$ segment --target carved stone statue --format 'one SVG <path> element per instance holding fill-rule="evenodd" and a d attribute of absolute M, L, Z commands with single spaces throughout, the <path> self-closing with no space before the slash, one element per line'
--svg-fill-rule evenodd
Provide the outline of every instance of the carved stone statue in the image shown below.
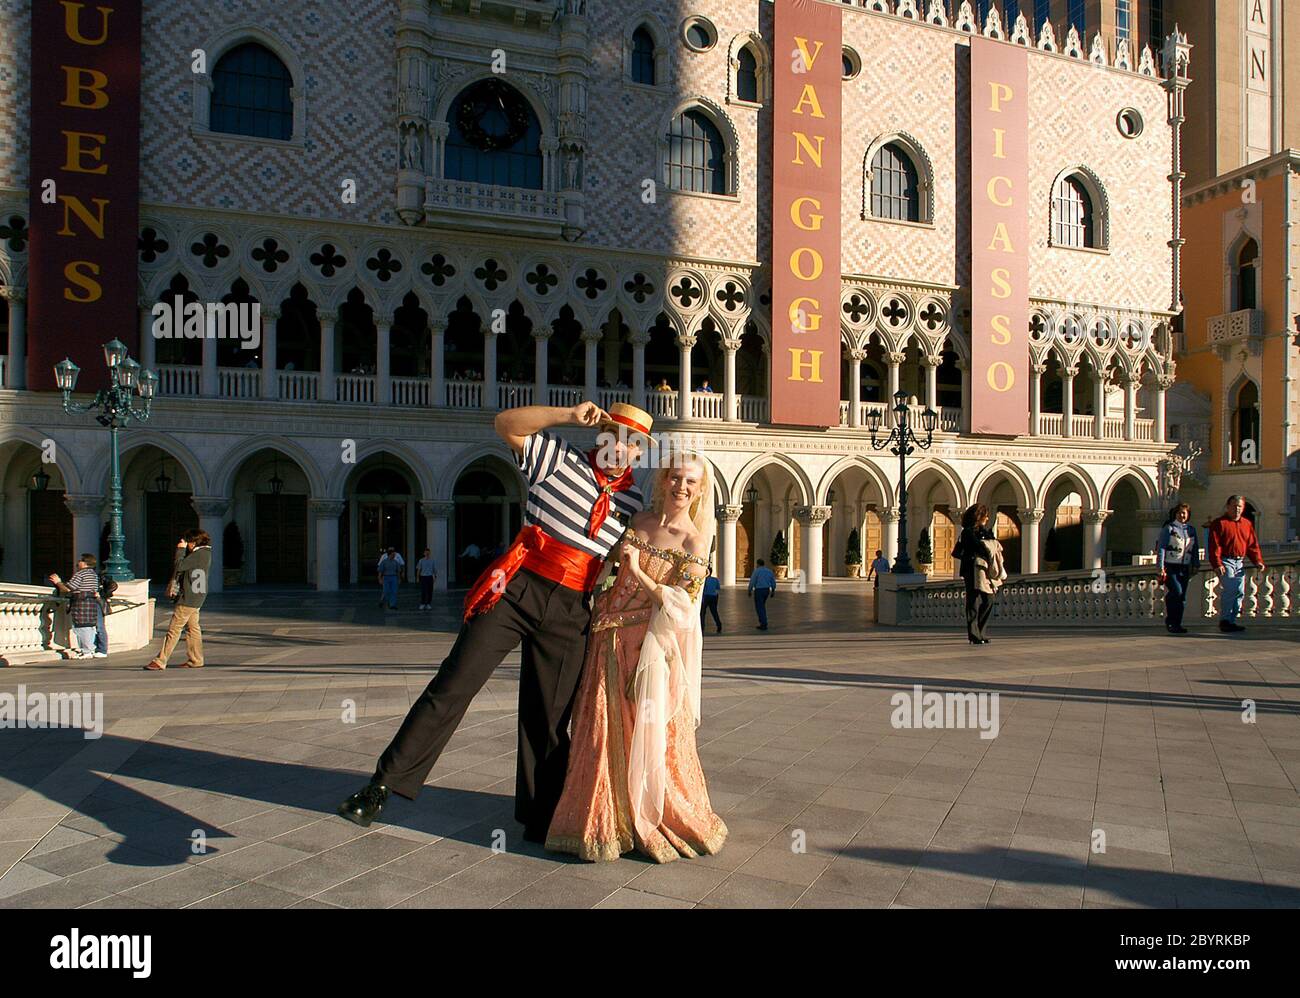
<path fill-rule="evenodd" d="M 407 169 L 423 171 L 423 151 L 419 126 L 412 125 L 405 128 L 401 151 L 402 167 Z"/>

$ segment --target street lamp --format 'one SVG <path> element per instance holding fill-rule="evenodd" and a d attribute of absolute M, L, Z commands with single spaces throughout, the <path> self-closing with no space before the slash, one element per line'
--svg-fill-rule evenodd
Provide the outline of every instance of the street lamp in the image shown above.
<path fill-rule="evenodd" d="M 898 550 L 892 572 L 910 575 L 913 571 L 908 552 L 906 467 L 906 459 L 916 448 L 929 449 L 933 441 L 933 433 L 937 426 L 938 414 L 928 406 L 922 415 L 922 425 L 926 433 L 924 441 L 918 438 L 909 425 L 909 396 L 903 390 L 894 394 L 893 423 L 887 438 L 877 441 L 877 433 L 881 430 L 882 416 L 881 410 L 873 409 L 868 413 L 867 420 L 873 448 L 877 450 L 890 447 L 891 452 L 899 457 L 899 506 L 900 512 Z"/>
<path fill-rule="evenodd" d="M 757 503 L 759 496 L 759 491 L 752 483 L 746 490 L 744 494 L 745 501 L 749 504 L 753 505 Z"/>
<path fill-rule="evenodd" d="M 149 419 L 152 401 L 158 384 L 157 375 L 141 368 L 140 364 L 129 357 L 127 346 L 116 338 L 103 345 L 104 359 L 110 374 L 108 387 L 97 391 L 93 400 L 87 403 L 75 403 L 72 398 L 81 369 L 67 357 L 54 366 L 56 385 L 62 391 L 64 411 L 70 414 L 96 412 L 96 420 L 110 431 L 110 513 L 109 556 L 105 563 L 105 574 L 119 582 L 132 580 L 134 576 L 124 552 L 124 537 L 122 529 L 122 497 L 118 431 L 133 419 L 143 422 Z M 136 395 L 144 403 L 136 406 Z"/>

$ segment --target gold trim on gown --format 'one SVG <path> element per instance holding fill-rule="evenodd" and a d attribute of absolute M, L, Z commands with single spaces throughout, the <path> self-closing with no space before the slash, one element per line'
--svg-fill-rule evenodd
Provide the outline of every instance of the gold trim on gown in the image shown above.
<path fill-rule="evenodd" d="M 719 852 L 726 839 L 727 826 L 711 807 L 697 749 L 694 720 L 686 703 L 667 721 L 667 781 L 662 820 L 646 842 L 636 833 L 629 801 L 628 767 L 635 708 L 633 691 L 636 669 L 654 605 L 631 571 L 621 569 L 613 585 L 596 597 L 583 671 L 575 701 L 571 751 L 564 789 L 545 843 L 547 849 L 574 854 L 590 861 L 613 860 L 633 849 L 660 863 Z M 655 548 L 629 532 L 624 540 L 640 549 L 642 571 L 657 582 L 680 585 L 695 597 L 703 579 L 688 572 L 689 564 L 706 565 L 706 561 L 684 551 Z"/>

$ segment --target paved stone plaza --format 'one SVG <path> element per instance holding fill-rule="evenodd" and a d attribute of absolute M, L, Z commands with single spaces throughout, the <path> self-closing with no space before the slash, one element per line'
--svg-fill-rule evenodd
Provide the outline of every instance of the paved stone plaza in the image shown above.
<path fill-rule="evenodd" d="M 143 673 L 147 650 L 95 660 L 14 667 L 0 673 L 0 692 L 103 692 L 106 721 L 99 741 L 70 730 L 0 730 L 0 894 L 3 907 L 579 907 L 1300 906 L 1300 630 L 1260 627 L 1230 639 L 1201 624 L 1184 640 L 1140 630 L 998 631 L 988 647 L 970 648 L 963 633 L 865 629 L 861 584 L 838 583 L 806 595 L 784 591 L 771 603 L 772 631 L 760 635 L 740 591 L 723 593 L 724 635 L 706 634 L 701 752 L 714 805 L 732 829 L 721 855 L 659 866 L 634 858 L 592 866 L 522 842 L 512 817 L 518 656 L 511 656 L 477 699 L 417 803 L 393 798 L 382 823 L 366 831 L 332 815 L 337 801 L 360 785 L 453 638 L 460 596 L 442 594 L 433 613 L 415 611 L 418 594 L 406 589 L 398 613 L 378 609 L 374 593 L 233 592 L 211 597 L 204 613 L 208 669 Z M 928 691 L 999 692 L 1001 729 L 993 740 L 974 730 L 895 729 L 890 696 L 920 683 Z M 1256 723 L 1242 723 L 1245 698 L 1256 703 Z M 341 721 L 347 700 L 356 702 L 356 723 Z M 207 850 L 194 854 L 199 829 Z M 1106 851 L 1091 848 L 1100 830 Z"/>

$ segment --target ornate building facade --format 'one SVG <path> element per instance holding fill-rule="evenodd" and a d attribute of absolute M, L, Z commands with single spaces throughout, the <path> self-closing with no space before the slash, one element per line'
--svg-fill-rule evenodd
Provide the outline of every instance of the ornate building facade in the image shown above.
<path fill-rule="evenodd" d="M 1014 565 L 1026 572 L 1120 564 L 1152 548 L 1157 527 L 1181 252 L 1179 142 L 1190 47 L 1173 34 L 1159 52 L 1018 13 L 1004 24 L 1000 6 L 885 0 L 844 4 L 841 329 L 840 425 L 813 431 L 768 423 L 771 255 L 772 91 L 772 7 L 707 0 L 360 0 L 344 32 L 323 4 L 144 3 L 137 329 L 114 330 L 162 380 L 153 419 L 123 436 L 128 553 L 138 574 L 165 572 L 178 530 L 196 523 L 211 533 L 230 582 L 338 585 L 368 579 L 379 547 L 394 543 L 412 563 L 427 544 L 441 563 L 440 584 L 465 584 L 519 524 L 523 482 L 491 426 L 494 412 L 516 404 L 632 401 L 655 414 L 658 430 L 685 434 L 713 463 L 720 524 L 717 570 L 726 585 L 744 577 L 781 531 L 808 583 L 849 572 L 848 537 L 856 531 L 866 560 L 898 545 L 897 461 L 872 447 L 868 418 L 901 390 L 939 415 L 934 445 L 909 467 L 910 543 L 925 529 L 942 576 L 962 507 L 988 502 Z M 55 393 L 27 390 L 25 303 L 29 176 L 25 142 L 29 32 L 24 3 L 0 0 L 0 270 L 5 366 L 0 418 L 3 578 L 35 579 L 98 545 L 109 460 L 103 431 L 64 414 Z M 970 133 L 969 37 L 977 33 L 1029 51 L 1030 371 L 1028 432 L 1012 439 L 969 433 Z M 254 351 L 219 336 L 155 338 L 156 311 L 189 302 L 260 305 L 260 342 Z M 222 315 L 207 308 L 210 335 Z"/>

